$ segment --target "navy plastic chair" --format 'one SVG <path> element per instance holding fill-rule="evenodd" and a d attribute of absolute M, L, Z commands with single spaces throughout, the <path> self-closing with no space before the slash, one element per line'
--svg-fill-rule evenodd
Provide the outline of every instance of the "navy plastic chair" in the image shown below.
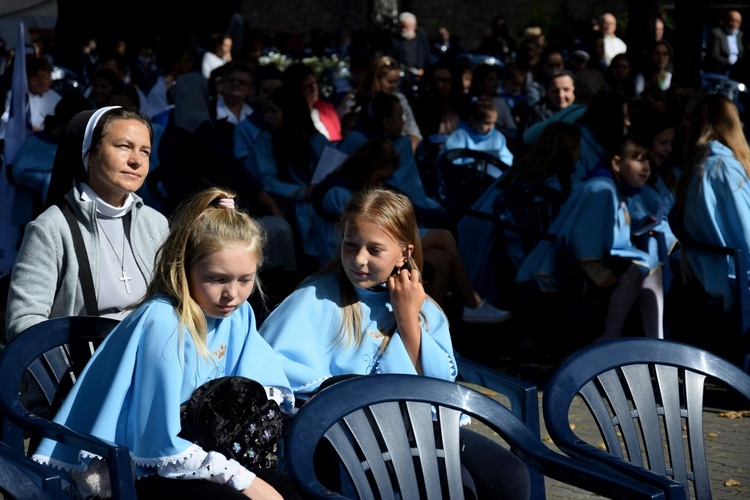
<path fill-rule="evenodd" d="M 520 419 L 533 435 L 540 439 L 540 424 L 537 386 L 463 357 L 459 353 L 454 351 L 454 355 L 458 368 L 459 375 L 458 382 L 475 385 L 480 392 L 495 393 L 507 398 L 510 411 Z M 530 470 L 531 488 L 531 500 L 541 500 L 546 499 L 544 479 L 543 475 L 535 470 Z M 311 394 L 296 394 L 296 401 L 300 407 L 310 399 Z M 344 380 L 353 376 L 342 376 L 338 380 Z"/>
<path fill-rule="evenodd" d="M 563 362 L 544 389 L 543 411 L 546 428 L 555 444 L 567 455 L 625 474 L 663 489 L 669 498 L 688 498 L 691 488 L 697 500 L 711 499 L 711 491 L 704 440 L 703 409 L 704 386 L 707 380 L 718 381 L 733 389 L 750 401 L 750 376 L 735 365 L 707 351 L 685 344 L 666 340 L 639 338 L 623 338 L 596 343 L 578 351 Z M 571 428 L 569 418 L 570 405 L 578 395 L 582 398 L 595 420 L 606 446 L 606 451 L 579 438 Z"/>
<path fill-rule="evenodd" d="M 486 389 L 501 395 L 508 399 L 511 412 L 518 417 L 537 438 L 541 438 L 537 386 L 530 383 L 465 358 L 458 353 L 454 351 L 454 357 L 458 366 L 458 381 L 476 385 L 480 388 L 480 392 Z M 544 477 L 538 470 L 530 469 L 531 483 L 531 500 L 541 500 L 546 499 Z"/>
<path fill-rule="evenodd" d="M 681 331 L 676 332 L 686 337 L 677 339 L 709 350 L 734 362 L 750 374 L 750 288 L 747 277 L 750 265 L 747 252 L 742 249 L 722 246 L 690 239 L 681 233 L 679 237 L 681 251 L 696 252 L 711 255 L 717 255 L 732 262 L 737 277 L 746 277 L 746 279 L 732 279 L 733 303 L 729 310 L 725 311 L 722 298 L 708 296 L 698 279 L 682 275 L 684 296 L 681 303 L 686 305 L 676 312 L 682 317 Z M 718 324 L 724 324 L 729 327 L 716 332 Z"/>
<path fill-rule="evenodd" d="M 442 204 L 451 215 L 457 218 L 468 213 L 474 203 L 489 187 L 496 179 L 499 174 L 507 170 L 509 166 L 493 155 L 487 152 L 468 149 L 453 149 L 442 152 L 433 165 L 433 169 L 435 180 L 436 199 Z M 492 171 L 497 175 L 493 176 Z"/>
<path fill-rule="evenodd" d="M 398 374 L 382 374 L 351 378 L 335 384 L 313 396 L 298 412 L 285 438 L 281 465 L 301 493 L 308 498 L 357 498 L 361 499 L 426 498 L 464 499 L 460 459 L 459 419 L 463 413 L 485 424 L 510 444 L 512 450 L 530 466 L 546 476 L 613 498 L 664 498 L 660 490 L 621 475 L 587 465 L 555 452 L 542 443 L 523 422 L 497 401 L 464 385 L 430 377 Z M 327 461 L 316 469 L 317 448 L 328 444 L 339 467 Z M 330 472 L 339 471 L 338 481 L 341 487 L 335 491 L 322 483 L 318 475 L 319 470 Z"/>
<path fill-rule="evenodd" d="M 46 499 L 57 499 L 62 498 L 62 484 L 60 476 L 55 470 L 37 463 L 17 451 L 12 449 L 3 443 L 0 443 L 0 498 L 9 499 L 39 500 Z"/>
<path fill-rule="evenodd" d="M 67 393 L 98 345 L 119 321 L 113 319 L 87 316 L 76 316 L 51 319 L 33 326 L 12 339 L 0 356 L 0 412 L 3 416 L 0 431 L 1 441 L 24 454 L 24 433 L 28 433 L 32 438 L 45 437 L 104 457 L 108 464 L 114 499 L 129 499 L 136 498 L 134 477 L 132 472 L 130 455 L 127 447 L 75 431 L 38 415 L 23 406 L 19 396 L 19 388 L 25 373 L 29 374 L 27 378 L 39 389 L 53 410 Z"/>

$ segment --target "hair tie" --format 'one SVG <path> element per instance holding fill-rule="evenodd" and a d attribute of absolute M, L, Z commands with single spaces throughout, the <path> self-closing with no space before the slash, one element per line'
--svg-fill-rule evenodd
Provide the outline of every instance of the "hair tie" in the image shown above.
<path fill-rule="evenodd" d="M 235 209 L 235 202 L 233 198 L 219 198 L 217 202 L 218 207 L 222 208 L 231 209 Z"/>
<path fill-rule="evenodd" d="M 103 107 L 95 111 L 89 119 L 86 126 L 82 146 L 82 159 L 85 171 L 88 172 L 88 162 L 89 150 L 91 146 L 94 130 L 100 118 L 108 111 L 114 109 L 121 108 L 121 106 L 109 106 Z"/>

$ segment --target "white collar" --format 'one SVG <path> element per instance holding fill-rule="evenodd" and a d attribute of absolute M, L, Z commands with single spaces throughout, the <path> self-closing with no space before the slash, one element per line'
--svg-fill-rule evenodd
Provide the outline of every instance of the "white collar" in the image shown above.
<path fill-rule="evenodd" d="M 219 120 L 227 119 L 228 122 L 236 125 L 243 119 L 252 114 L 253 110 L 248 104 L 243 104 L 239 117 L 237 117 L 231 112 L 227 106 L 223 96 L 221 96 L 217 99 L 216 106 L 216 119 Z"/>
<path fill-rule="evenodd" d="M 134 199 L 132 193 L 128 195 L 124 203 L 121 207 L 116 207 L 111 205 L 106 202 L 85 183 L 81 182 L 79 186 L 81 193 L 81 199 L 85 201 L 95 201 L 97 208 L 97 212 L 107 217 L 118 218 L 127 214 L 132 208 Z"/>

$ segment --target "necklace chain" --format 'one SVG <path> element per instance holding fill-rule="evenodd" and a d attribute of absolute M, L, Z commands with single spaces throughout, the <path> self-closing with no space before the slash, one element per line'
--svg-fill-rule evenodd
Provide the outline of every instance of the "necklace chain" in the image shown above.
<path fill-rule="evenodd" d="M 132 277 L 127 276 L 124 269 L 125 253 L 126 236 L 127 235 L 123 234 L 123 239 L 122 258 L 119 257 L 112 242 L 104 229 L 104 228 L 100 221 L 97 220 L 99 226 L 115 256 L 117 260 L 121 267 L 121 275 L 118 279 L 124 283 L 126 290 L 127 294 L 131 294 L 129 283 L 132 279 Z"/>

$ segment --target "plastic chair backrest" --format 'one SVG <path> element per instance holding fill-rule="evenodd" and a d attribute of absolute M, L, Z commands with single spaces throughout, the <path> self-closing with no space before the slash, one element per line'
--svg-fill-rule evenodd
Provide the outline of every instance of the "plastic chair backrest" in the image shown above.
<path fill-rule="evenodd" d="M 314 498 L 358 498 L 362 499 L 425 498 L 463 498 L 460 457 L 459 419 L 465 414 L 487 425 L 509 443 L 513 452 L 545 475 L 588 490 L 616 498 L 664 498 L 661 491 L 620 475 L 578 462 L 551 450 L 518 418 L 499 402 L 461 384 L 424 376 L 396 374 L 379 374 L 352 378 L 335 384 L 313 396 L 298 412 L 285 438 L 281 465 L 303 496 Z M 318 474 L 322 470 L 340 472 L 336 486 L 322 483 Z M 329 462 L 320 464 L 319 445 L 328 445 L 339 468 Z"/>
<path fill-rule="evenodd" d="M 599 465 L 605 465 L 613 470 L 663 488 L 669 498 L 688 498 L 691 485 L 697 500 L 711 499 L 711 493 L 704 441 L 703 418 L 704 385 L 707 379 L 722 382 L 750 401 L 750 376 L 735 365 L 707 351 L 685 344 L 667 340 L 638 338 L 622 338 L 593 344 L 574 353 L 563 362 L 544 389 L 543 411 L 546 428 L 557 447 L 570 456 Z M 606 451 L 576 437 L 569 420 L 569 407 L 578 395 L 583 399 L 596 422 L 606 446 Z"/>
<path fill-rule="evenodd" d="M 525 255 L 529 254 L 540 240 L 552 238 L 546 234 L 550 226 L 559 213 L 566 200 L 566 195 L 561 191 L 541 183 L 515 183 L 505 188 L 495 201 L 493 211 L 497 214 L 506 214 L 507 229 L 518 232 Z"/>
<path fill-rule="evenodd" d="M 39 389 L 50 404 L 61 401 L 93 353 L 95 349 L 119 321 L 109 318 L 86 316 L 56 318 L 34 325 L 17 336 L 8 344 L 0 358 L 0 412 L 3 416 L 0 431 L 0 439 L 18 452 L 24 453 L 23 432 L 35 437 L 45 437 L 101 456 L 107 459 L 114 498 L 135 498 L 135 488 L 129 453 L 127 447 L 79 433 L 33 413 L 23 406 L 19 396 L 19 387 L 24 376 Z"/>
<path fill-rule="evenodd" d="M 451 149 L 441 154 L 436 161 L 434 167 L 436 182 L 436 198 L 448 211 L 454 211 L 458 214 L 465 214 L 475 202 L 496 179 L 488 171 L 488 167 L 492 166 L 502 172 L 510 167 L 494 155 L 481 151 L 466 149 Z"/>
<path fill-rule="evenodd" d="M 62 498 L 62 483 L 59 473 L 50 467 L 46 467 L 33 461 L 30 458 L 0 442 L 0 498 L 17 498 L 26 500 L 57 499 Z"/>
<path fill-rule="evenodd" d="M 734 268 L 735 277 L 732 281 L 731 287 L 734 299 L 731 308 L 725 313 L 721 304 L 714 307 L 722 310 L 721 314 L 730 319 L 733 330 L 726 346 L 717 346 L 723 356 L 731 356 L 733 361 L 750 373 L 750 288 L 747 277 L 750 265 L 748 253 L 739 248 L 727 247 L 691 239 L 684 234 L 679 234 L 680 248 L 688 252 L 698 252 L 711 255 L 718 255 L 730 260 Z M 698 287 L 705 294 L 703 289 L 696 279 L 683 277 L 687 281 Z M 699 304 L 699 307 L 712 308 L 709 298 L 704 304 Z"/>

